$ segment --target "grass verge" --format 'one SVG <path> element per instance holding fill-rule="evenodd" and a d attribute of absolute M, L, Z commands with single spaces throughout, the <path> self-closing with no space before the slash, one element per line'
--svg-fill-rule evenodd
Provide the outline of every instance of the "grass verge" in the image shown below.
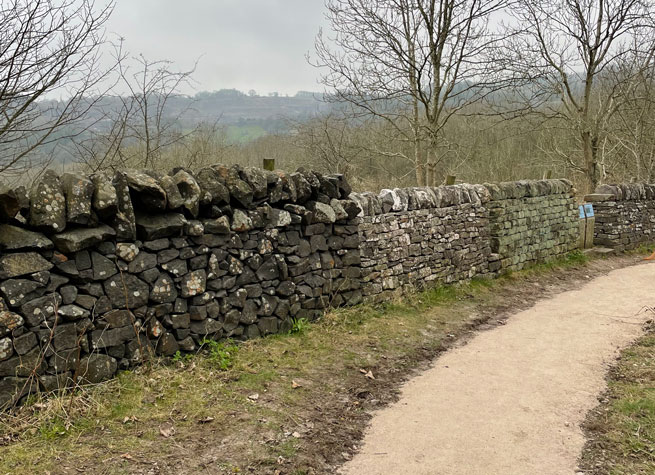
<path fill-rule="evenodd" d="M 580 467 L 586 473 L 608 475 L 655 474 L 655 324 L 652 320 L 647 326 L 647 334 L 630 347 L 622 352 L 621 357 L 608 375 L 608 389 L 601 399 L 601 404 L 591 412 L 586 421 L 584 427 L 588 440 L 582 455 Z M 649 309 L 655 315 L 655 310 Z"/>
<path fill-rule="evenodd" d="M 194 473 L 205 470 L 211 473 L 334 473 L 334 467 L 353 456 L 372 411 L 394 400 L 399 384 L 477 326 L 497 324 L 506 312 L 531 305 L 536 299 L 627 263 L 623 261 L 588 267 L 584 256 L 576 252 L 563 259 L 491 280 L 477 280 L 409 295 L 399 301 L 376 306 L 366 305 L 332 311 L 317 323 L 297 322 L 291 333 L 238 344 L 209 342 L 205 351 L 194 357 L 177 356 L 170 365 L 157 364 L 121 373 L 117 379 L 70 394 L 33 400 L 30 404 L 0 418 L 0 473 Z"/>

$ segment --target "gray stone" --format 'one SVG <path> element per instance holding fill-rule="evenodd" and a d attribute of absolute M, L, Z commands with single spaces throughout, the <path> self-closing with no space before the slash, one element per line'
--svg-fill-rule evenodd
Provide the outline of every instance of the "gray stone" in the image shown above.
<path fill-rule="evenodd" d="M 117 171 L 114 176 L 112 184 L 115 188 L 117 197 L 118 209 L 114 218 L 113 226 L 116 231 L 116 236 L 118 240 L 132 240 L 136 239 L 136 234 L 135 215 L 133 205 L 131 199 L 128 183 L 125 173 Z"/>
<path fill-rule="evenodd" d="M 315 223 L 324 223 L 328 224 L 336 222 L 336 214 L 334 210 L 330 205 L 319 202 L 311 201 L 307 203 L 307 208 L 313 212 L 313 219 Z"/>
<path fill-rule="evenodd" d="M 251 208 L 253 197 L 253 191 L 250 185 L 240 178 L 239 170 L 238 167 L 233 166 L 229 168 L 222 166 L 216 166 L 214 167 L 224 180 L 230 194 L 230 197 L 245 208 Z"/>
<path fill-rule="evenodd" d="M 136 323 L 136 318 L 132 312 L 128 310 L 113 310 L 106 313 L 100 317 L 98 321 L 98 325 L 104 327 L 112 329 L 117 328 L 128 326 L 132 326 Z"/>
<path fill-rule="evenodd" d="M 297 195 L 297 202 L 301 204 L 311 199 L 312 195 L 312 188 L 309 182 L 303 174 L 297 172 L 290 174 L 290 177 L 294 183 Z"/>
<path fill-rule="evenodd" d="M 187 221 L 182 214 L 175 213 L 161 214 L 149 214 L 139 213 L 136 218 L 136 226 L 139 237 L 145 240 L 153 240 L 165 237 L 180 235 Z"/>
<path fill-rule="evenodd" d="M 74 302 L 78 305 L 88 310 L 92 310 L 96 304 L 98 298 L 88 295 L 84 295 L 78 294 Z"/>
<path fill-rule="evenodd" d="M 0 250 L 13 251 L 28 249 L 37 249 L 42 250 L 53 248 L 53 242 L 41 233 L 27 230 L 22 228 L 7 224 L 0 224 Z"/>
<path fill-rule="evenodd" d="M 58 325 L 54 330 L 52 343 L 56 351 L 59 352 L 66 350 L 74 349 L 78 348 L 80 342 L 78 336 L 77 328 L 75 322 L 70 324 L 66 324 Z"/>
<path fill-rule="evenodd" d="M 187 224 L 184 228 L 184 234 L 188 236 L 202 236 L 205 231 L 204 226 L 201 221 L 195 220 L 189 220 Z"/>
<path fill-rule="evenodd" d="M 43 271 L 48 271 L 52 269 L 53 265 L 36 252 L 26 252 L 24 253 L 15 253 L 0 255 L 0 279 L 4 279 L 11 278 Z"/>
<path fill-rule="evenodd" d="M 93 279 L 98 281 L 107 279 L 115 275 L 118 271 L 117 267 L 111 260 L 104 256 L 96 252 L 92 252 L 91 254 L 93 274 Z"/>
<path fill-rule="evenodd" d="M 62 297 L 62 302 L 66 305 L 73 303 L 77 297 L 78 292 L 77 287 L 71 285 L 69 286 L 60 287 L 59 292 Z"/>
<path fill-rule="evenodd" d="M 150 295 L 150 300 L 156 303 L 168 303 L 175 302 L 178 294 L 172 279 L 168 274 L 162 274 L 153 285 Z"/>
<path fill-rule="evenodd" d="M 75 265 L 79 271 L 87 270 L 92 268 L 92 262 L 91 257 L 89 252 L 85 250 L 81 250 L 75 254 Z"/>
<path fill-rule="evenodd" d="M 232 231 L 239 232 L 245 232 L 249 231 L 253 229 L 253 223 L 250 217 L 243 211 L 239 209 L 235 209 L 233 214 L 231 227 Z"/>
<path fill-rule="evenodd" d="M 91 219 L 91 209 L 93 196 L 95 187 L 92 181 L 84 175 L 74 172 L 66 172 L 61 176 L 62 189 L 66 199 L 67 221 L 74 224 L 87 225 Z"/>
<path fill-rule="evenodd" d="M 38 326 L 45 321 L 49 321 L 56 314 L 56 310 L 62 301 L 60 294 L 50 294 L 35 299 L 23 304 L 20 308 L 20 312 L 29 327 Z"/>
<path fill-rule="evenodd" d="M 180 277 L 186 274 L 188 271 L 186 260 L 175 259 L 171 261 L 163 264 L 162 263 L 161 268 L 176 277 Z"/>
<path fill-rule="evenodd" d="M 62 316 L 65 320 L 70 321 L 77 320 L 89 317 L 90 313 L 86 310 L 82 308 L 75 305 L 62 305 L 58 310 L 58 314 Z"/>
<path fill-rule="evenodd" d="M 174 175 L 171 178 L 173 184 L 176 188 L 180 199 L 174 206 L 169 203 L 170 208 L 184 207 L 192 216 L 197 217 L 199 212 L 199 206 L 201 194 L 201 189 L 196 179 L 184 170 L 180 170 Z"/>
<path fill-rule="evenodd" d="M 200 321 L 194 321 L 190 323 L 190 328 L 192 333 L 203 336 L 212 334 L 216 333 L 220 331 L 225 327 L 221 322 L 210 318 Z M 238 324 L 238 317 L 237 319 L 237 326 Z"/>
<path fill-rule="evenodd" d="M 67 372 L 54 375 L 44 374 L 46 375 L 40 375 L 38 379 L 41 386 L 41 390 L 46 393 L 55 392 L 59 391 L 68 387 L 72 385 L 71 374 L 70 372 Z"/>
<path fill-rule="evenodd" d="M 172 210 L 176 210 L 182 207 L 184 203 L 184 201 L 178 189 L 171 176 L 165 175 L 159 180 L 159 184 L 165 192 L 167 198 L 168 204 L 168 209 Z"/>
<path fill-rule="evenodd" d="M 257 271 L 256 274 L 260 281 L 267 281 L 277 279 L 279 276 L 279 271 L 277 263 L 275 259 L 269 257 L 262 265 Z"/>
<path fill-rule="evenodd" d="M 209 219 L 203 220 L 204 231 L 208 233 L 219 234 L 230 234 L 230 224 L 229 220 L 227 216 L 222 216 L 215 219 Z"/>
<path fill-rule="evenodd" d="M 247 167 L 242 170 L 241 175 L 244 180 L 249 184 L 253 191 L 253 198 L 258 199 L 267 198 L 267 177 L 265 171 L 259 168 L 251 167 Z"/>
<path fill-rule="evenodd" d="M 19 194 L 16 189 L 9 188 L 8 186 L 0 184 L 0 220 L 5 221 L 13 218 L 18 214 L 21 209 L 21 200 Z"/>
<path fill-rule="evenodd" d="M 112 228 L 103 224 L 93 228 L 82 228 L 66 231 L 52 236 L 52 240 L 59 251 L 68 254 L 92 247 L 106 240 L 116 236 L 116 231 Z"/>
<path fill-rule="evenodd" d="M 271 226 L 276 227 L 285 227 L 291 224 L 292 221 L 290 213 L 288 211 L 276 209 L 271 209 L 269 213 L 269 222 Z"/>
<path fill-rule="evenodd" d="M 149 288 L 148 284 L 142 281 L 132 274 L 120 274 L 112 277 L 104 282 L 103 286 L 106 294 L 109 298 L 114 308 L 124 308 L 135 309 L 147 304 L 149 296 Z"/>
<path fill-rule="evenodd" d="M 165 264 L 179 257 L 180 255 L 180 251 L 176 249 L 167 249 L 160 251 L 157 255 L 157 260 L 158 264 Z"/>
<path fill-rule="evenodd" d="M 21 398 L 34 391 L 33 384 L 30 384 L 29 380 L 24 378 L 8 377 L 9 378 L 0 379 L 0 410 L 6 409 L 11 406 L 17 403 Z"/>
<path fill-rule="evenodd" d="M 36 290 L 43 287 L 43 284 L 31 280 L 21 279 L 8 279 L 0 284 L 0 292 L 8 304 L 13 307 L 18 307 L 30 299 L 30 294 Z"/>
<path fill-rule="evenodd" d="M 82 382 L 87 383 L 96 384 L 109 379 L 115 375 L 118 368 L 118 364 L 115 358 L 106 355 L 98 354 L 94 354 L 84 357 L 80 361 L 80 378 Z"/>
<path fill-rule="evenodd" d="M 140 252 L 137 246 L 133 243 L 118 243 L 116 246 L 116 255 L 121 259 L 129 263 L 133 261 Z"/>
<path fill-rule="evenodd" d="M 14 353 L 13 345 L 11 338 L 0 338 L 0 361 L 8 360 Z"/>
<path fill-rule="evenodd" d="M 144 248 L 150 251 L 159 251 L 164 250 L 170 247 L 171 243 L 170 239 L 166 238 L 161 238 L 151 241 L 147 241 L 142 244 Z"/>
<path fill-rule="evenodd" d="M 106 219 L 114 217 L 118 211 L 118 202 L 117 191 L 110 178 L 105 174 L 93 174 L 91 177 L 94 187 L 92 202 L 93 209 L 100 218 Z"/>
<path fill-rule="evenodd" d="M 60 180 L 57 174 L 52 170 L 48 169 L 36 180 L 32 186 L 30 193 L 30 226 L 46 232 L 60 232 L 64 230 L 66 226 L 66 204 Z"/>
<path fill-rule="evenodd" d="M 159 339 L 157 343 L 156 350 L 157 354 L 165 356 L 173 356 L 179 349 L 179 345 L 172 334 L 168 333 L 164 333 Z"/>
<path fill-rule="evenodd" d="M 273 334 L 278 333 L 278 326 L 279 322 L 276 317 L 263 317 L 259 319 L 257 324 L 260 332 L 262 335 Z"/>
<path fill-rule="evenodd" d="M 240 317 L 240 323 L 249 324 L 254 324 L 257 320 L 258 306 L 254 300 L 248 299 L 245 303 L 242 309 Z"/>
<path fill-rule="evenodd" d="M 166 194 L 155 178 L 145 173 L 134 170 L 126 170 L 124 174 L 127 184 L 134 195 L 139 206 L 149 211 L 162 212 L 166 210 L 167 204 L 167 199 Z"/>
<path fill-rule="evenodd" d="M 195 350 L 196 350 L 196 346 L 192 337 L 189 336 L 185 338 L 178 342 L 180 350 L 187 352 L 191 352 Z"/>
<path fill-rule="evenodd" d="M 240 319 L 240 311 L 234 309 L 227 312 L 224 319 L 222 327 L 224 331 L 228 333 L 234 331 L 238 327 Z"/>
<path fill-rule="evenodd" d="M 195 270 L 182 277 L 180 284 L 180 295 L 185 298 L 186 298 L 201 294 L 205 292 L 207 279 L 205 270 Z"/>
<path fill-rule="evenodd" d="M 135 338 L 136 337 L 133 326 L 124 326 L 122 327 L 98 330 L 91 332 L 90 341 L 91 339 L 91 345 L 93 349 L 103 349 L 118 346 Z"/>
<path fill-rule="evenodd" d="M 0 311 L 0 337 L 4 336 L 23 326 L 24 320 L 22 316 L 18 314 L 5 309 Z"/>
<path fill-rule="evenodd" d="M 128 266 L 128 271 L 131 273 L 139 273 L 156 267 L 158 263 L 157 255 L 145 252 L 142 252 L 137 255 L 135 259 L 130 262 Z"/>
<path fill-rule="evenodd" d="M 196 179 L 203 193 L 208 193 L 209 197 L 209 204 L 220 205 L 225 204 L 229 204 L 230 200 L 230 194 L 223 178 L 216 170 L 210 167 L 206 167 L 199 170 L 196 174 Z"/>

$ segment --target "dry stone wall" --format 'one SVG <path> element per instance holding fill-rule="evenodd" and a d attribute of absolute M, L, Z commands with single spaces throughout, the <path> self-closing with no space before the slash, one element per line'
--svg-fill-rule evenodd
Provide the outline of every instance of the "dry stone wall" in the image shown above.
<path fill-rule="evenodd" d="M 362 222 L 359 226 L 362 275 L 362 293 L 366 299 L 376 301 L 385 300 L 406 290 L 467 279 L 479 274 L 487 273 L 490 252 L 489 241 L 489 220 L 486 205 L 489 195 L 485 187 L 478 185 L 457 185 L 431 188 L 419 188 L 384 190 L 376 197 L 370 194 L 351 195 L 364 209 Z"/>
<path fill-rule="evenodd" d="M 197 350 L 205 339 L 246 339 L 290 330 L 295 318 L 317 319 L 328 306 L 351 305 L 366 300 L 382 301 L 406 290 L 487 275 L 563 254 L 578 242 L 570 227 L 575 217 L 569 183 L 557 180 L 489 185 L 465 185 L 387 190 L 377 193 L 353 193 L 344 177 L 302 170 L 292 173 L 218 165 L 195 171 L 176 169 L 167 174 L 130 170 L 89 176 L 47 171 L 29 189 L 0 187 L 0 407 L 17 403 L 34 391 L 50 391 L 79 382 L 99 382 L 154 355 L 168 356 Z"/>
<path fill-rule="evenodd" d="M 194 172 L 178 169 L 165 176 L 154 172 L 122 171 L 111 176 L 45 173 L 29 190 L 0 188 L 0 406 L 12 404 L 34 391 L 50 391 L 78 381 L 100 382 L 154 354 L 167 356 L 196 350 L 205 338 L 250 338 L 290 330 L 293 318 L 315 318 L 329 305 L 360 302 L 358 219 L 361 208 L 347 198 L 351 191 L 341 175 L 327 176 L 303 170 L 292 174 L 218 165 Z"/>
<path fill-rule="evenodd" d="M 511 182 L 485 185 L 490 195 L 489 207 L 491 245 L 490 270 L 495 271 L 519 270 L 528 265 L 562 256 L 578 246 L 578 213 L 572 185 L 568 180 L 539 180 Z"/>
<path fill-rule="evenodd" d="M 593 204 L 595 217 L 594 234 L 594 244 L 620 250 L 634 249 L 642 244 L 655 241 L 655 185 L 649 184 L 622 184 L 618 185 L 602 185 L 597 188 L 595 193 L 585 196 L 585 200 Z"/>

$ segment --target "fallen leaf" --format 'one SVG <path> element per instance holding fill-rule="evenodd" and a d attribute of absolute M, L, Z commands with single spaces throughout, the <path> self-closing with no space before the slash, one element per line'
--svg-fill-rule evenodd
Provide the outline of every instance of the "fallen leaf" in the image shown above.
<path fill-rule="evenodd" d="M 302 385 L 294 380 L 292 380 L 292 388 L 295 389 L 302 387 Z"/>
<path fill-rule="evenodd" d="M 257 401 L 259 398 L 259 394 L 257 393 L 255 393 L 250 395 L 249 394 L 248 399 L 249 399 L 253 401 Z"/>
<path fill-rule="evenodd" d="M 359 370 L 361 372 L 359 373 L 366 374 L 367 372 L 368 371 L 362 368 Z"/>
<path fill-rule="evenodd" d="M 206 423 L 210 423 L 210 422 L 214 421 L 214 418 L 210 416 L 208 416 L 204 418 L 198 420 L 198 422 L 202 424 Z"/>
<path fill-rule="evenodd" d="M 121 457 L 128 460 L 134 460 L 134 458 L 128 453 L 124 453 L 126 454 L 122 454 Z"/>
<path fill-rule="evenodd" d="M 175 433 L 175 429 L 173 425 L 171 424 L 167 424 L 160 427 L 160 433 L 163 437 L 168 438 L 174 435 Z"/>
<path fill-rule="evenodd" d="M 300 433 L 298 432 L 293 432 L 291 435 L 295 438 L 300 438 L 302 437 Z"/>
<path fill-rule="evenodd" d="M 369 370 L 365 375 L 366 378 L 374 380 L 375 378 L 372 372 L 372 371 Z"/>

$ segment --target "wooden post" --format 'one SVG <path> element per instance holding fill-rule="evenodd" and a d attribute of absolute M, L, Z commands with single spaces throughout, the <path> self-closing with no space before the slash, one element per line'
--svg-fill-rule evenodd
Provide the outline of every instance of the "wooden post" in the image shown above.
<path fill-rule="evenodd" d="M 456 180 L 456 176 L 452 175 L 447 175 L 449 176 L 446 176 L 445 184 L 448 185 L 454 185 Z"/>
<path fill-rule="evenodd" d="M 275 159 L 271 158 L 264 158 L 263 161 L 263 169 L 270 171 L 274 171 L 275 169 Z"/>
<path fill-rule="evenodd" d="M 544 179 L 551 179 L 552 177 L 552 170 L 548 170 L 544 175 Z"/>
<path fill-rule="evenodd" d="M 584 209 L 583 205 L 579 205 L 579 234 L 578 247 L 581 249 L 585 249 L 586 239 L 586 218 Z"/>
<path fill-rule="evenodd" d="M 584 249 L 590 249 L 594 247 L 594 235 L 595 217 L 593 208 L 593 204 L 584 204 L 585 213 L 586 217 L 585 232 L 585 236 Z"/>

